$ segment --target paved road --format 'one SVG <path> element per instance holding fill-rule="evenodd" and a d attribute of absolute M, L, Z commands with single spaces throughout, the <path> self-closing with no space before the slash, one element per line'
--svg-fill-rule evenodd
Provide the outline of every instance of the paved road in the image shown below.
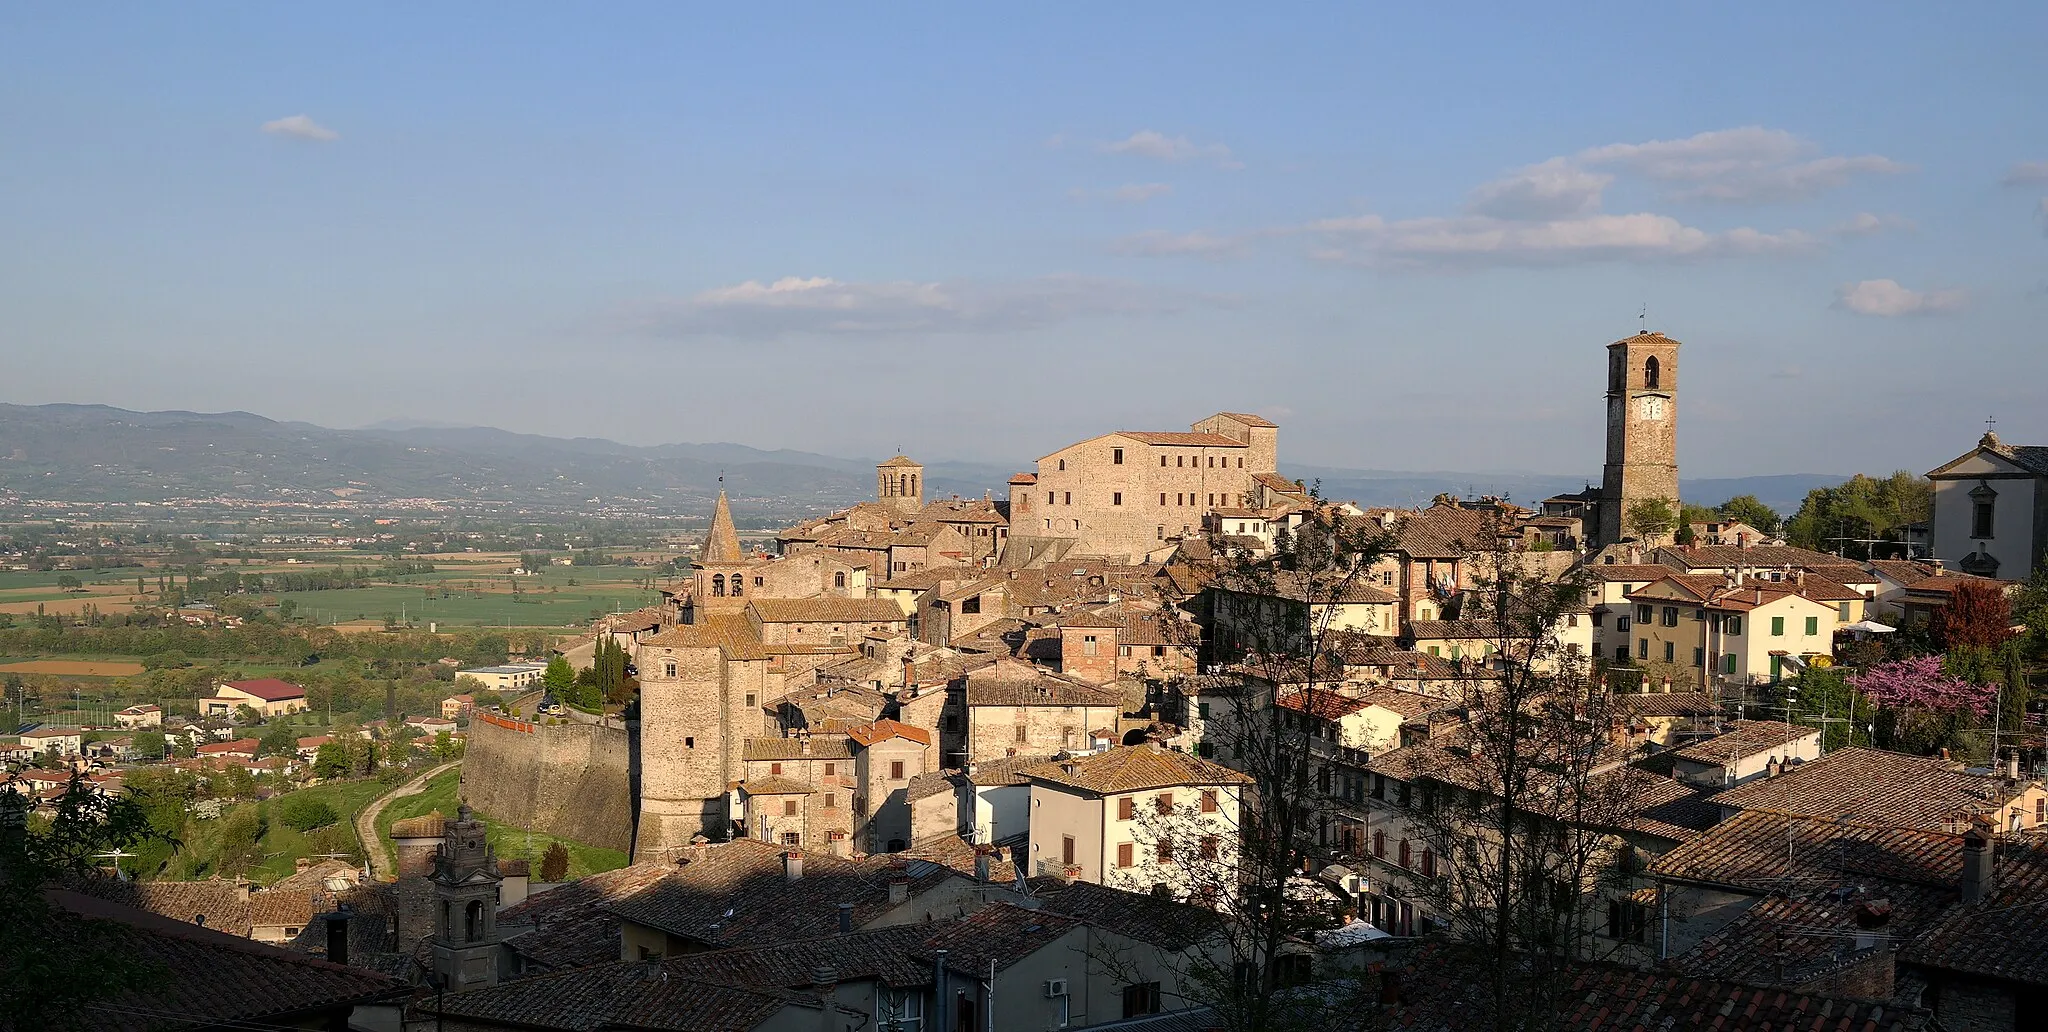
<path fill-rule="evenodd" d="M 395 861 L 387 855 L 384 845 L 377 831 L 377 820 L 384 808 L 395 799 L 423 792 L 429 779 L 459 765 L 459 760 L 440 765 L 425 772 L 408 782 L 379 797 L 361 811 L 355 819 L 355 826 L 369 860 L 373 877 L 395 877 Z"/>

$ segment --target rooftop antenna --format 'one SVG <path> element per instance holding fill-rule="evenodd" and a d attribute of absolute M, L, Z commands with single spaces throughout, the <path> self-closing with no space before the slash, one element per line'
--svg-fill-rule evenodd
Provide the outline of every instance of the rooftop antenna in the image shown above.
<path fill-rule="evenodd" d="M 1639 313 L 1639 334 L 1647 334 L 1647 303 L 1644 302 Z"/>

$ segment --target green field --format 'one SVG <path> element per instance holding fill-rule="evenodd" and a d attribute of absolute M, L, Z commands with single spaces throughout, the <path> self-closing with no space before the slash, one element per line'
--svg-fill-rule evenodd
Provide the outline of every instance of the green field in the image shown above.
<path fill-rule="evenodd" d="M 551 844 L 559 840 L 570 853 L 569 878 L 574 879 L 627 866 L 629 859 L 625 852 L 592 846 L 539 833 L 529 833 L 521 829 L 499 823 L 486 814 L 477 814 L 486 822 L 488 838 L 499 857 L 509 859 L 527 859 L 533 866 L 533 879 L 538 880 L 541 856 Z M 459 802 L 457 795 L 460 771 L 459 766 L 432 779 L 423 793 L 394 800 L 378 817 L 378 834 L 391 850 L 390 828 L 395 821 L 438 811 L 446 816 L 454 814 Z"/>
<path fill-rule="evenodd" d="M 350 824 L 355 814 L 392 787 L 373 778 L 326 783 L 275 796 L 261 805 L 255 802 L 236 803 L 231 809 L 264 805 L 269 815 L 266 833 L 259 839 L 265 860 L 247 874 L 259 884 L 269 884 L 293 873 L 297 858 L 329 852 L 348 852 L 350 861 L 360 864 L 364 858 Z M 337 824 L 305 834 L 284 825 L 278 816 L 282 803 L 294 798 L 311 798 L 326 802 L 341 817 Z M 221 819 L 193 821 L 181 853 L 205 862 L 209 868 L 198 876 L 206 877 L 218 853 L 220 834 L 226 818 L 225 812 Z M 338 843 L 347 843 L 347 849 L 338 848 Z"/>
<path fill-rule="evenodd" d="M 387 616 L 400 617 L 419 629 L 432 622 L 444 629 L 469 626 L 551 627 L 584 626 L 597 614 L 635 609 L 658 602 L 658 593 L 634 589 L 629 585 L 583 585 L 528 592 L 517 598 L 508 593 L 488 592 L 478 596 L 462 595 L 452 588 L 446 597 L 430 597 L 423 587 L 388 586 L 285 593 L 277 597 L 296 601 L 298 618 L 330 624 L 362 620 L 381 621 Z"/>

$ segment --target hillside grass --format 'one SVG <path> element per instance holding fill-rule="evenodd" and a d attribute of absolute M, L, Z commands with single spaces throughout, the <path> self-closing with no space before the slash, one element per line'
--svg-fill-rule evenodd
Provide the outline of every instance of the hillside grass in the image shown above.
<path fill-rule="evenodd" d="M 266 806 L 268 816 L 267 829 L 259 840 L 265 860 L 247 873 L 248 878 L 266 886 L 295 872 L 297 859 L 327 852 L 338 840 L 348 843 L 348 849 L 334 848 L 335 852 L 348 852 L 350 862 L 360 865 L 365 856 L 351 826 L 355 814 L 391 788 L 374 778 L 330 782 L 280 794 L 264 802 L 244 801 L 227 808 L 220 819 L 190 821 L 181 853 L 204 865 L 195 874 L 204 878 L 217 872 L 220 837 L 228 812 L 245 807 Z M 281 805 L 288 800 L 302 798 L 326 802 L 340 818 L 335 825 L 303 833 L 284 825 L 279 816 Z"/>
<path fill-rule="evenodd" d="M 532 878 L 538 881 L 541 857 L 552 843 L 560 841 L 568 851 L 570 860 L 568 878 L 572 880 L 627 866 L 630 859 L 625 852 L 590 845 L 538 832 L 530 834 L 523 829 L 500 822 L 479 811 L 476 815 L 486 823 L 488 839 L 498 856 L 505 859 L 526 859 L 532 866 Z M 458 790 L 460 770 L 458 766 L 430 780 L 424 793 L 395 799 L 379 816 L 377 831 L 391 855 L 395 855 L 390 833 L 391 826 L 398 820 L 437 812 L 452 816 L 459 805 Z"/>

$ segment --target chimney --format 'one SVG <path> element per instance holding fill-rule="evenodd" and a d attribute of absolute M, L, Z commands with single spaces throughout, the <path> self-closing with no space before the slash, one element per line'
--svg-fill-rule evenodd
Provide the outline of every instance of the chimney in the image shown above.
<path fill-rule="evenodd" d="M 1776 777 L 1782 773 L 1783 766 L 1778 758 L 1773 755 L 1767 763 L 1765 775 L 1767 779 Z"/>
<path fill-rule="evenodd" d="M 811 743 L 811 739 L 808 734 L 804 734 L 799 738 L 800 748 L 800 754 L 804 756 L 810 756 L 812 750 Z"/>
<path fill-rule="evenodd" d="M 1963 836 L 1963 860 L 1960 890 L 1962 901 L 1966 903 L 1978 902 L 1990 896 L 1995 889 L 1995 860 L 1990 836 L 1981 822 L 1974 820 Z"/>
<path fill-rule="evenodd" d="M 795 882 L 802 879 L 804 854 L 801 850 L 791 849 L 783 855 L 785 878 L 787 882 Z"/>
<path fill-rule="evenodd" d="M 908 901 L 911 880 L 907 874 L 899 871 L 892 874 L 888 881 L 888 898 L 891 905 L 899 905 Z"/>
<path fill-rule="evenodd" d="M 812 969 L 812 991 L 818 998 L 822 1012 L 820 1028 L 826 1032 L 835 1032 L 841 1027 L 836 997 L 837 983 L 836 968 L 827 963 L 818 965 Z"/>
<path fill-rule="evenodd" d="M 1892 906 L 1888 899 L 1878 898 L 1859 904 L 1853 916 L 1857 930 L 1854 940 L 1856 950 L 1861 951 L 1876 948 L 1888 938 L 1888 926 L 1892 913 Z"/>
<path fill-rule="evenodd" d="M 853 913 L 854 905 L 849 902 L 842 902 L 837 904 L 837 923 L 838 931 L 842 934 L 852 933 L 853 929 Z"/>
<path fill-rule="evenodd" d="M 310 868 L 313 862 L 310 857 L 300 857 L 295 859 L 295 872 L 303 872 Z"/>
<path fill-rule="evenodd" d="M 2010 780 L 2017 781 L 2021 775 L 2019 752 L 2015 749 L 2008 752 L 2006 760 L 2006 767 L 2005 776 Z"/>
<path fill-rule="evenodd" d="M 349 962 L 349 928 L 352 916 L 346 905 L 342 905 L 332 912 L 323 915 L 326 928 L 326 942 L 327 958 L 330 962 L 344 965 Z"/>
<path fill-rule="evenodd" d="M 976 846 L 975 867 L 975 876 L 977 884 L 986 885 L 990 882 L 990 847 L 984 846 Z"/>

